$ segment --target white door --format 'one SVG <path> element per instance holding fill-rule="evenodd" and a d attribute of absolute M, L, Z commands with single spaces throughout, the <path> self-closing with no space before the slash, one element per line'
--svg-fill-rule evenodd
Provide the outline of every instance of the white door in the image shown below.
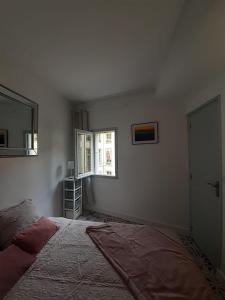
<path fill-rule="evenodd" d="M 221 174 L 221 169 L 222 165 L 221 158 L 221 146 L 220 101 L 219 97 L 218 97 L 188 115 L 189 139 L 189 151 L 190 173 L 190 196 L 191 218 L 191 225 L 192 235 L 195 241 L 215 266 L 219 266 L 221 254 L 222 215 Z"/>

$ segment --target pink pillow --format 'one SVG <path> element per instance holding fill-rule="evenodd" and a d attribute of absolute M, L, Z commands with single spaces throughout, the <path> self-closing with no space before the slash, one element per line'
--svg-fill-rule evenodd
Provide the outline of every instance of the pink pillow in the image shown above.
<path fill-rule="evenodd" d="M 35 257 L 30 254 L 25 252 L 19 248 L 14 245 L 12 245 L 0 252 L 0 299 L 2 299 L 6 294 L 13 286 L 30 266 L 31 266 L 35 259 Z"/>
<path fill-rule="evenodd" d="M 44 246 L 51 237 L 56 233 L 59 228 L 59 227 L 49 220 L 43 217 L 36 222 L 16 236 L 13 240 L 13 243 L 25 251 L 26 251 L 32 254 L 37 254 Z"/>

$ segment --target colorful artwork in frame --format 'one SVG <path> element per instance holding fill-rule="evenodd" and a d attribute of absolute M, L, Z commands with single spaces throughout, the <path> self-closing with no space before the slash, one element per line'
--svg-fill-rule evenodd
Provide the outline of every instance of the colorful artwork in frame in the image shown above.
<path fill-rule="evenodd" d="M 8 130 L 6 129 L 0 129 L 0 147 L 3 148 L 7 148 L 8 146 Z"/>
<path fill-rule="evenodd" d="M 147 123 L 134 124 L 131 126 L 132 130 L 132 144 L 136 145 L 139 144 L 155 144 L 159 142 L 158 126 L 158 122 L 149 122 Z"/>

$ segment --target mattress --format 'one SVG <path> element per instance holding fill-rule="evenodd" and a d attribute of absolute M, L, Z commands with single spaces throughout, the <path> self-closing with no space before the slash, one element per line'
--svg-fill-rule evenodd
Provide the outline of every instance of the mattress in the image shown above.
<path fill-rule="evenodd" d="M 87 226 L 96 225 L 101 223 L 85 221 L 75 221 L 62 218 L 51 218 L 60 228 L 58 232 L 54 235 L 38 255 L 36 260 L 33 264 L 10 291 L 4 299 L 9 300 L 24 299 L 22 300 L 40 299 L 44 300 L 55 299 L 53 300 L 62 299 L 66 300 L 73 299 L 81 300 L 94 299 L 102 300 L 104 299 L 113 300 L 117 299 L 124 300 L 133 300 L 134 298 L 120 277 L 110 264 L 104 257 L 85 232 Z"/>
<path fill-rule="evenodd" d="M 97 222 L 70 220 L 63 218 L 49 218 L 61 228 L 52 237 L 37 256 L 36 260 L 9 292 L 4 299 L 7 300 L 25 300 L 40 299 L 44 300 L 55 299 L 53 300 L 62 299 L 68 300 L 72 299 L 83 300 L 134 300 L 134 297 L 119 275 L 99 250 L 86 233 L 86 228 L 90 226 L 94 226 L 102 224 Z M 164 228 L 157 228 L 163 233 L 173 239 L 179 241 L 178 236 L 171 230 Z"/>

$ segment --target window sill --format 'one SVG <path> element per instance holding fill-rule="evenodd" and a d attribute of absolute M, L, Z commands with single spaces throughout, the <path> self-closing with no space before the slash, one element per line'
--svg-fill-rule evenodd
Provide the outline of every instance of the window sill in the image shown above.
<path fill-rule="evenodd" d="M 118 175 L 113 176 L 109 175 L 102 175 L 94 174 L 92 175 L 93 177 L 102 178 L 117 179 L 118 179 Z"/>

